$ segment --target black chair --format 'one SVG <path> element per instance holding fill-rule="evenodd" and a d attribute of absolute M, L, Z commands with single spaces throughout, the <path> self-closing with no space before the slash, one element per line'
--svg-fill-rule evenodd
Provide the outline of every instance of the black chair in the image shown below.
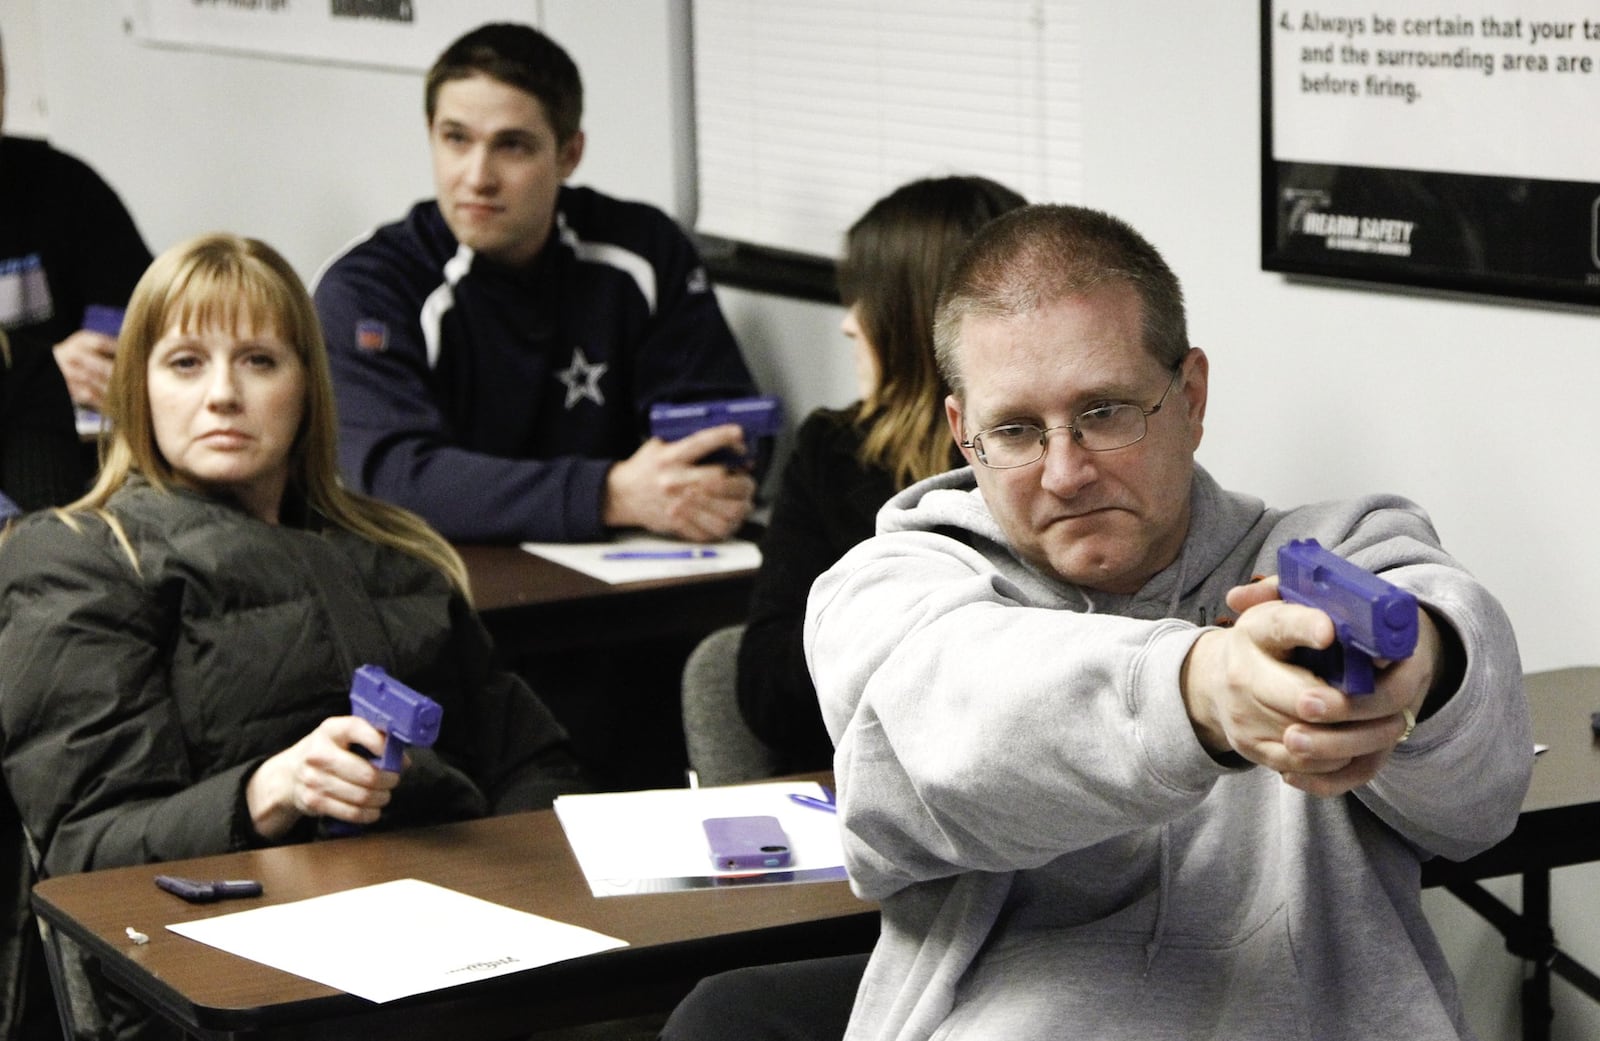
<path fill-rule="evenodd" d="M 4 906 L 0 908 L 0 999 L 0 1041 L 61 1041 L 61 1021 L 49 980 L 39 928 L 29 900 L 34 876 L 28 844 L 17 812 L 8 792 L 0 782 L 0 892 Z"/>

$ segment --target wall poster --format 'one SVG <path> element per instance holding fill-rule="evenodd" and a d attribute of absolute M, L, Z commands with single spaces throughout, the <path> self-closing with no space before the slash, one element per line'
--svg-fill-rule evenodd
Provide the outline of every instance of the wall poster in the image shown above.
<path fill-rule="evenodd" d="M 1588 0 L 1262 0 L 1263 96 L 1262 267 L 1267 270 L 1600 306 L 1600 8 Z"/>
<path fill-rule="evenodd" d="M 147 44 L 236 52 L 300 60 L 404 70 L 426 70 L 447 43 L 476 26 L 493 21 L 538 22 L 538 0 L 123 0 L 126 23 L 134 38 Z"/>

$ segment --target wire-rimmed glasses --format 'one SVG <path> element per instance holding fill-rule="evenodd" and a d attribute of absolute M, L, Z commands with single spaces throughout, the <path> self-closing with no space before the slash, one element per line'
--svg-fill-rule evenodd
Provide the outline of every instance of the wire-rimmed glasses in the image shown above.
<path fill-rule="evenodd" d="M 1049 434 L 1062 430 L 1070 431 L 1076 443 L 1088 451 L 1103 452 L 1127 447 L 1142 440 L 1148 431 L 1148 417 L 1158 413 L 1183 373 L 1180 363 L 1158 401 L 1148 410 L 1132 402 L 1119 402 L 1097 405 L 1078 414 L 1067 425 L 1045 428 L 1029 423 L 1006 423 L 980 431 L 960 445 L 974 451 L 979 462 L 990 469 L 1010 469 L 1029 465 L 1043 458 Z"/>

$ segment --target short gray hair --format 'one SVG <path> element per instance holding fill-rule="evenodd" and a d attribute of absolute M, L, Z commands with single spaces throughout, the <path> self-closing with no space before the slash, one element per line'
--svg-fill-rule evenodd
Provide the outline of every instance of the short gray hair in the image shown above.
<path fill-rule="evenodd" d="M 1183 293 L 1178 279 L 1156 249 L 1126 222 L 1102 212 L 1075 205 L 1039 205 L 1020 208 L 991 221 L 972 239 L 946 278 L 936 310 L 934 330 L 935 352 L 941 375 L 958 399 L 965 397 L 957 351 L 962 325 L 968 317 L 1013 318 L 1101 285 L 1121 283 L 1131 286 L 1141 299 L 1145 349 L 1165 368 L 1175 369 L 1189 351 Z"/>

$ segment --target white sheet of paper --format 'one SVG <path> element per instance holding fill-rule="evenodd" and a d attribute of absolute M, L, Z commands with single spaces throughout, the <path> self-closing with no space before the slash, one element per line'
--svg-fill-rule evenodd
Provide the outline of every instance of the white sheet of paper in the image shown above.
<path fill-rule="evenodd" d="M 670 789 L 557 797 L 554 807 L 576 857 L 595 896 L 681 890 L 734 884 L 826 881 L 846 878 L 836 814 L 797 804 L 789 799 L 790 793 L 822 797 L 822 787 L 814 782 L 778 782 L 774 783 L 690 789 Z M 759 873 L 715 871 L 701 822 L 708 817 L 768 815 L 777 817 L 789 839 L 794 858 L 788 867 Z"/>
<path fill-rule="evenodd" d="M 166 926 L 168 930 L 231 953 L 380 1003 L 625 946 L 626 942 L 593 931 L 516 910 L 415 879 L 401 879 L 298 901 Z M 377 921 L 393 927 L 383 943 L 350 939 L 370 935 Z M 344 937 L 340 942 L 318 942 L 316 938 Z"/>
<path fill-rule="evenodd" d="M 603 543 L 522 543 L 524 550 L 612 584 L 755 569 L 761 562 L 759 547 L 749 540 L 736 539 L 710 544 L 698 544 L 641 534 L 628 534 Z M 621 558 L 613 556 L 620 553 L 646 555 Z"/>

